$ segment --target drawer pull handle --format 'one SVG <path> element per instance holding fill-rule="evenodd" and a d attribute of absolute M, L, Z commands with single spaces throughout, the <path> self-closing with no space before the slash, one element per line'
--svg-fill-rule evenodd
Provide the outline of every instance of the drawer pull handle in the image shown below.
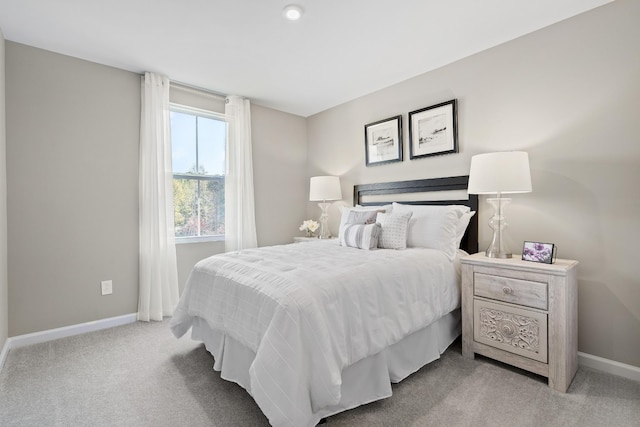
<path fill-rule="evenodd" d="M 506 286 L 502 289 L 504 294 L 509 295 L 513 294 L 513 289 L 509 287 Z"/>

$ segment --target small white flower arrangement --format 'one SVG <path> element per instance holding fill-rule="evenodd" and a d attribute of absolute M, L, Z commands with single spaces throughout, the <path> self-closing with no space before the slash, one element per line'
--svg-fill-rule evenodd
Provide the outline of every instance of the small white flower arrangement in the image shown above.
<path fill-rule="evenodd" d="M 304 231 L 306 231 L 307 235 L 307 237 L 313 237 L 313 236 L 315 232 L 319 227 L 319 223 L 317 221 L 311 220 L 305 220 L 299 228 L 299 230 Z"/>

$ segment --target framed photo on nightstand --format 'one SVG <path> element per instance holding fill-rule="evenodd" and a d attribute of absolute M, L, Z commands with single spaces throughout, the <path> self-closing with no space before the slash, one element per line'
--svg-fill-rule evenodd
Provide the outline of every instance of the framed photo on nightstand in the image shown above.
<path fill-rule="evenodd" d="M 555 258 L 556 246 L 552 243 L 547 243 L 533 242 L 525 241 L 523 247 L 522 256 L 522 260 L 543 263 L 552 264 Z"/>

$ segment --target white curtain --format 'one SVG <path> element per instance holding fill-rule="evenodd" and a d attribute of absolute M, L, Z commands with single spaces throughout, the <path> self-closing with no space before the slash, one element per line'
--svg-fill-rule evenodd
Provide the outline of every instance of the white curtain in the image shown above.
<path fill-rule="evenodd" d="M 177 304 L 179 296 L 174 228 L 174 219 L 170 130 L 169 101 L 169 79 L 164 76 L 146 72 L 143 80 L 140 137 L 139 190 L 139 288 L 138 321 L 162 320 L 164 316 L 171 316 Z"/>
<path fill-rule="evenodd" d="M 255 224 L 254 190 L 253 181 L 250 101 L 239 96 L 229 96 L 226 98 L 225 111 L 229 125 L 227 151 L 227 164 L 225 182 L 225 251 L 232 251 L 258 247 Z"/>

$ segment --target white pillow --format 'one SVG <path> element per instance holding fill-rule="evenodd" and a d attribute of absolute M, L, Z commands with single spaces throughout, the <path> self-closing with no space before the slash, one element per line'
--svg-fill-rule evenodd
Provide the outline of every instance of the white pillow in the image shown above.
<path fill-rule="evenodd" d="M 374 222 L 370 224 L 355 224 L 347 223 L 344 227 L 342 239 L 340 243 L 344 246 L 368 250 L 375 249 L 377 248 L 381 228 L 380 224 Z"/>
<path fill-rule="evenodd" d="M 461 241 L 463 238 L 471 219 L 476 212 L 477 211 L 471 211 L 465 213 L 459 218 L 456 231 L 456 249 L 460 247 Z"/>
<path fill-rule="evenodd" d="M 416 214 L 420 215 L 425 213 L 430 214 L 434 212 L 440 212 L 451 211 L 455 212 L 459 219 L 464 214 L 470 212 L 470 207 L 463 205 L 414 205 L 404 204 L 393 202 L 392 207 L 393 208 L 399 207 L 404 210 L 412 210 Z"/>
<path fill-rule="evenodd" d="M 347 224 L 372 224 L 376 222 L 377 212 L 386 212 L 383 210 L 371 210 L 369 211 L 350 211 L 347 218 Z"/>
<path fill-rule="evenodd" d="M 352 221 L 349 221 L 349 216 L 351 212 L 378 212 L 382 211 L 387 213 L 391 212 L 392 208 L 391 204 L 387 205 L 381 206 L 370 206 L 366 207 L 362 206 L 354 207 L 340 207 L 341 213 L 341 219 L 339 229 L 339 241 L 342 242 L 343 226 L 348 222 L 355 223 L 352 216 Z"/>
<path fill-rule="evenodd" d="M 412 216 L 408 226 L 407 241 L 407 247 L 421 247 L 435 249 L 443 251 L 450 259 L 454 259 L 458 246 L 456 246 L 458 231 L 458 223 L 461 216 L 470 211 L 470 207 L 459 205 L 408 205 L 393 203 L 393 211 L 399 213 L 412 212 Z"/>
<path fill-rule="evenodd" d="M 378 242 L 378 247 L 386 249 L 406 249 L 407 245 L 407 232 L 409 221 L 412 215 L 412 212 L 404 213 L 399 213 L 394 212 L 390 213 L 377 213 L 377 221 L 381 226 L 381 233 Z"/>

